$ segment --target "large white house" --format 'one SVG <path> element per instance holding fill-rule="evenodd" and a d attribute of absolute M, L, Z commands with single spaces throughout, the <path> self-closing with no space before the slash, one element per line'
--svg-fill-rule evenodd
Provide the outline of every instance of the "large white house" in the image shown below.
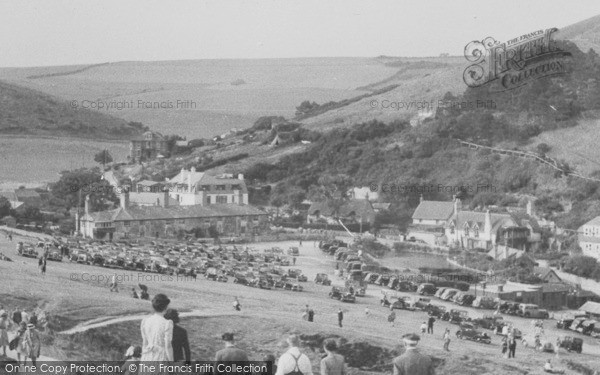
<path fill-rule="evenodd" d="M 582 250 L 584 255 L 600 259 L 600 216 L 598 216 L 581 226 L 578 231 L 579 246 L 580 246 Z"/>
<path fill-rule="evenodd" d="M 217 204 L 235 204 L 248 205 L 248 192 L 242 173 L 236 179 L 232 175 L 212 176 L 202 172 L 197 172 L 193 167 L 189 170 L 182 169 L 179 174 L 175 176 L 167 182 L 170 196 L 176 200 L 181 206 L 196 205 L 200 205 L 205 206 Z"/>

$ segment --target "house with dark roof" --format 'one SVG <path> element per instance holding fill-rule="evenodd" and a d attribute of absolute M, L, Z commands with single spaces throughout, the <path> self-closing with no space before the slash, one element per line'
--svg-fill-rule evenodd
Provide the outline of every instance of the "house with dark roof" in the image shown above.
<path fill-rule="evenodd" d="M 344 202 L 337 208 L 325 201 L 312 203 L 308 210 L 307 219 L 307 223 L 315 223 L 320 221 L 324 221 L 333 224 L 338 224 L 335 219 L 336 217 L 340 219 L 345 223 L 367 223 L 372 225 L 374 222 L 376 214 L 370 201 L 365 199 L 351 199 Z"/>
<path fill-rule="evenodd" d="M 134 163 L 143 161 L 156 159 L 159 155 L 166 156 L 167 152 L 167 141 L 160 133 L 148 131 L 139 136 L 130 140 L 130 161 Z"/>
<path fill-rule="evenodd" d="M 596 259 L 600 260 L 600 216 L 598 216 L 584 224 L 578 229 L 578 241 L 584 255 L 596 258 Z"/>
<path fill-rule="evenodd" d="M 233 204 L 170 206 L 168 200 L 163 200 L 162 205 L 145 206 L 141 205 L 131 205 L 129 201 L 129 194 L 126 190 L 120 196 L 120 204 L 118 208 L 99 212 L 90 212 L 89 205 L 89 195 L 85 201 L 85 212 L 80 221 L 79 232 L 84 237 L 110 240 L 133 237 L 143 237 L 170 238 L 175 236 L 181 231 L 188 231 L 199 228 L 206 230 L 213 228 L 217 233 L 227 236 L 250 234 L 258 234 L 267 227 L 267 214 L 259 209 L 249 205 Z"/>
<path fill-rule="evenodd" d="M 445 229 L 449 221 L 456 211 L 460 209 L 460 200 L 456 199 L 450 202 L 442 201 L 428 201 L 424 200 L 421 194 L 420 202 L 412 216 L 412 223 L 409 227 L 407 236 L 421 240 L 431 245 L 444 245 L 448 242 L 445 233 Z"/>

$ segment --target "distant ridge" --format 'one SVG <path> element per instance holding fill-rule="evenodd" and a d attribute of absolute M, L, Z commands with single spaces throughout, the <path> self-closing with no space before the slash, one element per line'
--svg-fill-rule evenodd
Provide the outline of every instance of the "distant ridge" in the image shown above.
<path fill-rule="evenodd" d="M 46 74 L 34 75 L 28 76 L 25 78 L 30 79 L 36 79 L 54 77 L 71 75 L 83 72 L 90 69 L 110 64 L 108 63 L 101 63 L 99 64 L 95 64 L 83 67 L 83 68 L 78 69 L 70 71 L 62 72 L 58 72 Z"/>

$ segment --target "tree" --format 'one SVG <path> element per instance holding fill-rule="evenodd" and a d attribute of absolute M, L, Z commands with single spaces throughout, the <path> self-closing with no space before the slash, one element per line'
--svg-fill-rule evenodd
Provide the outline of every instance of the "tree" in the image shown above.
<path fill-rule="evenodd" d="M 548 144 L 544 143 L 541 143 L 537 145 L 536 149 L 540 154 L 544 155 L 550 151 L 551 149 L 551 148 Z"/>
<path fill-rule="evenodd" d="M 318 185 L 313 185 L 309 190 L 309 196 L 312 201 L 320 201 L 325 202 L 330 210 L 333 217 L 337 220 L 339 216 L 341 207 L 347 202 L 348 198 L 347 193 L 352 185 L 352 181 L 348 175 L 342 174 L 330 175 L 323 176 L 318 179 Z"/>
<path fill-rule="evenodd" d="M 5 216 L 9 216 L 11 211 L 11 206 L 10 202 L 7 198 L 0 196 L 0 218 L 1 218 Z"/>
<path fill-rule="evenodd" d="M 99 168 L 87 169 L 83 168 L 77 170 L 61 172 L 61 176 L 58 182 L 51 185 L 50 200 L 66 208 L 77 207 L 84 204 L 85 195 L 90 195 L 90 209 L 99 210 L 104 210 L 108 208 L 108 203 L 112 201 L 115 203 L 118 201 L 114 189 L 107 181 L 102 179 L 102 174 Z"/>
<path fill-rule="evenodd" d="M 110 163 L 114 160 L 107 149 L 101 151 L 94 156 L 94 161 L 103 165 L 103 167 L 108 163 Z"/>

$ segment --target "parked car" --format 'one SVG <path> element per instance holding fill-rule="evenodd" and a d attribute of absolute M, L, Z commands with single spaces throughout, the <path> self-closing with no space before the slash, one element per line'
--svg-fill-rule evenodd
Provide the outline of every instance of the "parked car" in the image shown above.
<path fill-rule="evenodd" d="M 404 291 L 415 292 L 419 286 L 413 282 L 404 280 L 400 281 L 399 281 L 395 288 L 396 290 L 400 291 Z"/>
<path fill-rule="evenodd" d="M 577 338 L 569 336 L 564 336 L 566 337 L 561 337 L 559 340 L 560 344 L 559 345 L 560 347 L 565 349 L 570 352 L 573 351 L 580 353 L 582 352 L 583 341 L 581 338 Z"/>
<path fill-rule="evenodd" d="M 581 327 L 583 323 L 586 319 L 584 318 L 576 318 L 578 319 L 574 319 L 569 327 L 569 330 L 576 331 Z"/>
<path fill-rule="evenodd" d="M 549 318 L 549 314 L 547 310 L 541 309 L 535 304 L 519 304 L 518 309 L 518 315 L 528 318 L 545 319 Z"/>
<path fill-rule="evenodd" d="M 435 305 L 430 305 L 427 307 L 427 311 L 428 315 L 435 317 L 439 319 L 442 319 L 445 314 L 446 314 L 447 310 L 445 306 Z"/>
<path fill-rule="evenodd" d="M 318 273 L 315 278 L 315 282 L 316 284 L 320 284 L 326 286 L 332 285 L 331 284 L 331 280 L 329 279 L 327 274 L 322 273 Z"/>
<path fill-rule="evenodd" d="M 503 318 L 502 316 L 496 315 L 485 315 L 481 318 L 480 318 L 472 320 L 472 324 L 473 323 L 479 327 L 490 330 L 495 330 L 496 327 L 500 324 L 502 324 Z"/>
<path fill-rule="evenodd" d="M 400 309 L 405 310 L 414 311 L 416 307 L 412 306 L 411 307 L 410 301 L 406 301 L 408 300 L 402 298 L 398 298 L 397 300 L 393 302 L 390 306 L 390 310 Z"/>
<path fill-rule="evenodd" d="M 233 283 L 238 284 L 245 285 L 249 285 L 249 281 L 245 276 L 241 275 L 236 275 L 234 278 Z"/>
<path fill-rule="evenodd" d="M 329 297 L 335 299 L 341 299 L 342 295 L 342 291 L 338 288 L 333 286 L 329 294 Z"/>
<path fill-rule="evenodd" d="M 418 309 L 424 310 L 431 304 L 431 300 L 430 298 L 413 296 L 411 300 L 411 307 Z"/>
<path fill-rule="evenodd" d="M 451 288 L 447 288 L 441 296 L 441 299 L 446 301 L 450 300 L 453 296 L 460 292 L 458 289 Z"/>
<path fill-rule="evenodd" d="M 556 327 L 560 329 L 569 329 L 574 320 L 575 319 L 571 319 L 563 318 L 559 320 L 558 320 L 556 324 Z"/>
<path fill-rule="evenodd" d="M 341 297 L 340 300 L 341 302 L 354 303 L 356 300 L 356 298 L 354 294 L 353 293 L 345 292 L 343 292 Z"/>
<path fill-rule="evenodd" d="M 517 339 L 519 339 L 523 337 L 522 333 L 519 329 L 515 328 L 514 327 L 512 323 L 505 321 L 499 321 L 496 326 L 495 330 L 495 334 L 497 335 L 508 336 L 509 333 L 512 328 L 512 330 L 513 336 Z"/>
<path fill-rule="evenodd" d="M 453 324 L 460 324 L 464 322 L 469 321 L 471 320 L 468 315 L 468 311 L 464 310 L 459 310 L 453 309 L 449 311 L 450 317 L 449 322 Z"/>
<path fill-rule="evenodd" d="M 447 287 L 439 287 L 434 295 L 434 297 L 442 299 L 441 298 L 441 297 L 446 290 L 450 288 Z"/>
<path fill-rule="evenodd" d="M 437 290 L 434 284 L 428 283 L 421 283 L 418 287 L 417 292 L 418 294 L 423 295 L 435 295 L 435 294 Z"/>
<path fill-rule="evenodd" d="M 460 298 L 456 300 L 456 303 L 462 306 L 471 306 L 476 297 L 474 295 L 468 294 L 463 294 Z"/>
<path fill-rule="evenodd" d="M 472 303 L 472 307 L 483 309 L 491 309 L 495 308 L 496 304 L 492 298 L 484 296 L 477 296 L 473 301 Z"/>
<path fill-rule="evenodd" d="M 299 248 L 297 247 L 290 247 L 287 252 L 288 255 L 294 256 L 298 256 L 299 254 Z"/>
<path fill-rule="evenodd" d="M 585 320 L 577 330 L 579 332 L 586 335 L 590 335 L 594 328 L 599 323 L 594 320 L 588 320 Z"/>
<path fill-rule="evenodd" d="M 474 325 L 467 323 L 461 323 L 459 329 L 456 333 L 457 338 L 462 339 L 466 339 L 481 343 L 490 344 L 491 342 L 491 337 L 485 333 L 480 332 L 475 329 Z"/>

